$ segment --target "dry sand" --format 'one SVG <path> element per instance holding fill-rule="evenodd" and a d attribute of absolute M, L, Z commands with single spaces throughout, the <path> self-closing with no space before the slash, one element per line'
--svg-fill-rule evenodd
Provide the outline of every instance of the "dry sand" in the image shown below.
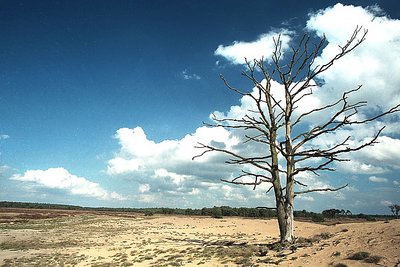
<path fill-rule="evenodd" d="M 162 216 L 156 215 L 147 217 L 139 214 L 104 213 L 44 210 L 0 209 L 0 266 L 278 266 L 398 266 L 400 259 L 400 220 L 353 223 L 343 223 L 329 226 L 307 222 L 296 222 L 297 244 L 288 249 L 281 249 L 276 243 L 278 239 L 277 220 L 248 219 L 227 217 L 220 220 L 206 217 Z M 359 252 L 367 252 L 371 254 L 360 254 L 359 260 L 349 260 L 351 256 Z"/>

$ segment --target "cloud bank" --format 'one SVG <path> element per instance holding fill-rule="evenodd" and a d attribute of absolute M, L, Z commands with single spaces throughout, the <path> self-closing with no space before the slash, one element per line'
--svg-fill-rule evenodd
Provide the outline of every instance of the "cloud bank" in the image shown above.
<path fill-rule="evenodd" d="M 98 183 L 92 182 L 84 178 L 73 175 L 63 168 L 50 168 L 46 170 L 29 170 L 22 174 L 15 174 L 9 179 L 24 182 L 41 187 L 52 189 L 58 189 L 63 190 L 73 195 L 77 195 L 87 197 L 91 197 L 103 200 L 125 200 L 126 198 L 122 196 L 115 192 L 109 192 L 101 187 Z"/>
<path fill-rule="evenodd" d="M 240 170 L 237 166 L 225 165 L 226 157 L 216 154 L 209 154 L 194 161 L 190 158 L 201 153 L 195 146 L 199 142 L 237 151 L 256 154 L 265 153 L 265 149 L 258 146 L 242 145 L 243 133 L 238 130 L 228 131 L 222 128 L 201 127 L 179 140 L 165 140 L 158 143 L 149 139 L 142 128 L 120 128 L 114 136 L 118 141 L 121 147 L 114 157 L 108 161 L 107 172 L 110 176 L 128 178 L 137 182 L 139 195 L 136 200 L 158 204 L 170 195 L 192 204 L 208 198 L 207 204 L 222 199 L 245 205 L 254 205 L 254 201 L 262 199 L 273 205 L 273 198 L 264 194 L 268 186 L 253 191 L 247 187 L 237 187 L 222 183 L 218 180 L 233 178 Z M 359 117 L 368 117 L 370 113 L 382 111 L 400 102 L 400 76 L 393 74 L 400 73 L 400 26 L 399 20 L 391 19 L 385 16 L 377 6 L 366 8 L 337 4 L 333 6 L 310 14 L 306 25 L 306 30 L 319 36 L 325 34 L 328 44 L 317 59 L 315 64 L 326 62 L 338 51 L 338 45 L 345 43 L 358 24 L 368 30 L 367 40 L 352 53 L 346 56 L 320 77 L 323 81 L 321 86 L 316 88 L 313 95 L 303 99 L 296 112 L 300 113 L 331 102 L 339 98 L 344 90 L 350 90 L 363 83 L 363 89 L 353 97 L 352 101 L 367 100 L 370 108 L 365 111 L 360 111 Z M 398 152 L 400 148 L 398 116 L 392 116 L 383 120 L 358 127 L 349 127 L 331 134 L 315 141 L 312 146 L 325 146 L 334 144 L 351 135 L 350 144 L 357 144 L 365 141 L 376 133 L 383 125 L 387 126 L 383 135 L 378 139 L 379 143 L 358 153 L 353 153 L 348 156 L 352 161 L 335 166 L 339 170 L 332 180 L 325 174 L 319 177 L 307 174 L 299 178 L 311 188 L 322 188 L 348 180 L 336 177 L 354 177 L 366 175 L 371 184 L 380 183 L 385 184 L 389 182 L 389 178 L 382 178 L 382 174 L 388 175 L 398 170 L 400 160 Z M 249 60 L 263 58 L 268 61 L 274 49 L 272 38 L 281 33 L 283 51 L 289 50 L 292 39 L 292 33 L 288 28 L 280 31 L 272 31 L 261 35 L 254 42 L 235 41 L 230 45 L 219 45 L 214 54 L 233 64 L 245 64 L 245 57 Z M 232 106 L 228 111 L 215 111 L 214 114 L 221 118 L 241 118 L 254 108 L 250 98 L 245 96 L 240 99 L 240 104 Z M 346 201 L 348 194 L 364 198 L 356 184 L 341 192 L 330 194 L 338 201 Z M 326 194 L 315 194 L 297 199 L 301 203 L 317 203 L 316 198 L 323 198 Z M 272 80 L 272 89 L 277 99 L 283 99 L 282 85 Z M 328 114 L 322 114 L 305 121 L 305 127 L 309 127 L 314 123 L 325 121 Z M 382 201 L 377 194 L 375 202 L 379 207 Z M 352 202 L 353 207 L 362 206 L 362 202 Z M 253 95 L 258 92 L 253 87 Z"/>

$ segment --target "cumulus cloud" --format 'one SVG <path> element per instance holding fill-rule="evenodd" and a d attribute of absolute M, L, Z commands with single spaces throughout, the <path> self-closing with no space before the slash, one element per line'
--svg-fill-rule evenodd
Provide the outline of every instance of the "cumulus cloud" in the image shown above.
<path fill-rule="evenodd" d="M 66 169 L 62 168 L 50 168 L 46 170 L 29 170 L 22 174 L 16 174 L 9 178 L 13 180 L 25 182 L 45 188 L 65 190 L 66 191 L 73 195 L 79 195 L 87 197 L 93 197 L 98 199 L 107 200 L 125 200 L 126 198 L 122 196 L 115 192 L 109 192 L 101 187 L 98 183 L 91 182 L 85 178 L 76 176 L 69 173 Z"/>
<path fill-rule="evenodd" d="M 201 201 L 209 188 L 218 188 L 217 192 L 221 192 L 222 185 L 220 178 L 229 178 L 237 168 L 231 168 L 225 164 L 226 157 L 213 154 L 207 154 L 202 157 L 191 160 L 195 156 L 201 154 L 203 150 L 196 148 L 198 143 L 209 144 L 215 144 L 228 149 L 234 149 L 239 143 L 238 138 L 232 133 L 222 128 L 213 128 L 202 126 L 193 133 L 189 134 L 178 140 L 166 140 L 158 142 L 149 139 L 141 127 L 118 129 L 114 137 L 120 143 L 120 148 L 113 158 L 108 161 L 107 168 L 107 174 L 116 177 L 123 177 L 137 182 L 139 195 L 137 201 L 147 203 L 151 200 L 166 204 L 167 196 L 176 197 L 190 196 Z M 238 192 L 231 190 L 230 196 L 240 196 Z"/>
<path fill-rule="evenodd" d="M 179 140 L 165 140 L 158 143 L 148 139 L 144 131 L 140 126 L 133 129 L 127 128 L 122 128 L 118 130 L 114 137 L 118 140 L 121 147 L 120 150 L 114 158 L 108 161 L 108 166 L 107 171 L 109 175 L 118 175 L 139 172 L 149 172 L 153 173 L 156 169 L 155 177 L 159 177 L 163 175 L 173 177 L 175 181 L 179 180 L 176 175 L 191 175 L 193 170 L 190 167 L 196 168 L 197 163 L 207 161 L 213 156 L 209 155 L 202 157 L 195 161 L 191 159 L 203 151 L 195 148 L 199 143 L 210 144 L 213 142 L 221 144 L 227 148 L 231 148 L 238 143 L 238 139 L 228 131 L 222 128 L 199 127 L 195 133 L 187 135 Z"/>
<path fill-rule="evenodd" d="M 151 188 L 149 184 L 140 184 L 138 190 L 139 188 L 139 192 L 142 193 L 144 193 L 150 191 L 150 187 Z"/>
<path fill-rule="evenodd" d="M 171 172 L 170 172 L 165 169 L 158 169 L 154 171 L 154 177 L 159 178 L 168 178 L 172 181 L 171 182 L 178 186 L 185 182 L 185 180 L 189 179 L 192 177 L 189 175 L 184 175 Z"/>
<path fill-rule="evenodd" d="M 367 179 L 370 181 L 376 183 L 387 183 L 388 181 L 388 179 L 383 177 L 371 176 Z"/>
<path fill-rule="evenodd" d="M 287 30 L 283 30 L 279 31 L 273 31 L 260 35 L 257 40 L 251 42 L 239 41 L 234 41 L 233 44 L 225 46 L 220 44 L 213 54 L 224 57 L 227 60 L 234 64 L 245 64 L 245 58 L 250 61 L 263 58 L 266 60 L 270 60 L 273 53 L 275 49 L 273 38 L 277 38 L 281 34 L 282 48 L 284 51 L 289 47 L 289 43 L 291 39 L 291 32 Z"/>
<path fill-rule="evenodd" d="M 204 126 L 178 140 L 165 140 L 156 142 L 148 138 L 141 127 L 118 129 L 114 137 L 120 143 L 120 148 L 108 162 L 107 173 L 111 176 L 128 178 L 136 181 L 138 185 L 137 201 L 145 203 L 172 203 L 178 197 L 181 205 L 201 203 L 207 198 L 210 204 L 225 203 L 252 203 L 262 198 L 272 201 L 265 193 L 269 186 L 264 185 L 253 192 L 251 187 L 239 187 L 221 183 L 219 179 L 234 178 L 241 169 L 235 166 L 225 164 L 226 157 L 219 154 L 208 154 L 192 162 L 192 157 L 203 152 L 195 147 L 198 142 L 252 155 L 262 155 L 268 152 L 267 148 L 249 143 L 243 144 L 243 132 L 239 129 L 208 128 Z M 363 88 L 350 101 L 367 100 L 371 107 L 364 112 L 360 109 L 359 118 L 364 118 L 400 102 L 400 78 L 392 74 L 400 72 L 400 32 L 399 21 L 385 17 L 377 6 L 366 8 L 338 4 L 332 7 L 312 13 L 307 23 L 307 30 L 320 36 L 325 33 L 328 43 L 314 64 L 321 64 L 330 60 L 338 50 L 338 45 L 343 45 L 358 24 L 369 30 L 367 40 L 353 52 L 334 64 L 332 68 L 321 76 L 322 83 L 314 87 L 312 95 L 302 98 L 295 110 L 295 116 L 339 99 L 344 91 L 355 88 L 359 84 L 364 84 Z M 317 139 L 310 145 L 316 148 L 321 147 L 331 147 L 350 136 L 349 145 L 357 145 L 370 139 L 383 125 L 387 126 L 383 135 L 377 139 L 380 143 L 356 153 L 352 153 L 347 156 L 351 161 L 335 166 L 340 174 L 347 173 L 367 176 L 370 182 L 389 182 L 378 175 L 388 175 L 395 169 L 400 168 L 399 161 L 400 140 L 396 137 L 400 134 L 396 118 L 391 117 L 364 126 L 348 127 Z M 245 64 L 244 59 L 269 59 L 273 51 L 272 37 L 276 37 L 279 32 L 275 31 L 262 35 L 253 42 L 236 41 L 229 45 L 220 45 L 215 51 L 215 56 L 221 56 L 234 64 Z M 242 118 L 256 108 L 249 96 L 243 96 L 238 104 L 225 111 L 214 111 L 210 118 Z M 306 173 L 296 178 L 301 182 L 308 185 L 307 189 L 334 187 L 342 184 L 324 175 L 319 177 Z M 346 200 L 346 194 L 359 193 L 356 187 L 348 187 L 341 192 L 329 193 L 322 192 L 308 196 L 302 195 L 298 198 L 310 203 L 330 193 L 337 200 Z M 327 120 L 331 113 L 323 113 L 303 120 L 302 130 Z M 285 99 L 283 87 L 279 82 L 271 80 L 271 90 L 277 101 Z M 292 37 L 291 30 L 281 30 L 282 50 L 287 51 Z M 184 79 L 197 79 L 186 70 L 181 73 Z M 258 93 L 257 88 L 247 88 L 255 97 Z M 299 187 L 295 189 L 299 191 L 305 188 Z"/>
<path fill-rule="evenodd" d="M 400 72 L 400 62 L 396 59 L 400 57 L 400 20 L 392 19 L 382 15 L 378 8 L 365 8 L 349 5 L 336 4 L 335 6 L 310 14 L 310 18 L 307 23 L 307 27 L 309 31 L 315 32 L 320 36 L 325 35 L 329 43 L 324 49 L 320 57 L 316 61 L 316 65 L 326 61 L 339 51 L 339 45 L 343 45 L 350 36 L 352 32 L 358 25 L 368 30 L 367 38 L 365 42 L 355 50 L 334 64 L 332 68 L 321 76 L 325 81 L 328 93 L 326 94 L 331 94 L 335 91 L 328 89 L 335 87 L 344 90 L 353 88 L 359 84 L 363 84 L 363 90 L 359 94 L 359 99 L 367 100 L 369 104 L 378 106 L 384 108 L 390 107 L 400 102 L 400 94 L 399 90 L 400 78 L 398 75 L 392 75 Z M 341 93 L 337 91 L 336 96 Z"/>
<path fill-rule="evenodd" d="M 400 169 L 400 156 L 398 151 L 400 151 L 400 139 L 398 139 L 386 136 L 382 136 L 377 139 L 377 144 L 364 150 L 359 153 L 360 158 L 361 158 L 368 162 L 378 164 L 381 166 L 388 166 L 396 169 Z"/>
<path fill-rule="evenodd" d="M 368 118 L 375 113 L 384 111 L 400 103 L 400 77 L 392 74 L 400 72 L 400 64 L 397 59 L 400 55 L 400 21 L 386 16 L 378 6 L 364 8 L 350 5 L 337 4 L 331 7 L 309 14 L 310 18 L 307 22 L 307 29 L 319 36 L 325 35 L 329 44 L 322 51 L 321 55 L 316 59 L 315 64 L 320 65 L 330 60 L 339 50 L 339 46 L 345 44 L 357 25 L 369 30 L 365 41 L 352 52 L 336 62 L 329 70 L 320 76 L 323 81 L 322 86 L 314 90 L 314 96 L 318 98 L 321 106 L 335 99 L 339 99 L 344 90 L 354 89 L 359 84 L 363 85 L 361 90 L 351 96 L 349 102 L 367 101 L 368 108 L 359 110 L 358 118 Z M 312 145 L 319 146 L 332 146 L 350 136 L 349 145 L 358 145 L 368 140 L 373 136 L 384 126 L 386 127 L 383 133 L 378 139 L 378 143 L 360 151 L 346 156 L 351 161 L 336 165 L 338 170 L 350 173 L 365 174 L 380 174 L 389 172 L 399 168 L 399 156 L 396 152 L 400 147 L 398 120 L 398 115 L 392 115 L 367 124 L 351 126 L 315 140 Z M 329 116 L 330 112 L 324 112 L 321 116 L 311 118 L 317 123 L 324 120 L 324 116 Z"/>

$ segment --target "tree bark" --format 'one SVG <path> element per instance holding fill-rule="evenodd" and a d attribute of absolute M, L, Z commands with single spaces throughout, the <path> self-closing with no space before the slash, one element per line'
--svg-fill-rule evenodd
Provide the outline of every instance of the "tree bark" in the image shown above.
<path fill-rule="evenodd" d="M 284 202 L 282 201 L 281 201 L 277 203 L 277 216 L 280 234 L 280 242 L 283 243 L 292 243 L 294 240 L 294 221 L 293 208 L 293 204 L 289 205 L 281 202 Z"/>

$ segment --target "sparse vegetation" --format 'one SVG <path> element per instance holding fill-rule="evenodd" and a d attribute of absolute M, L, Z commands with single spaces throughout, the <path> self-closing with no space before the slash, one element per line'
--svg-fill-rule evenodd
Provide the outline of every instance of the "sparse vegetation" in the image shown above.
<path fill-rule="evenodd" d="M 324 222 L 325 220 L 323 215 L 319 214 L 315 214 L 315 215 L 311 217 L 312 221 L 315 222 Z"/>
<path fill-rule="evenodd" d="M 375 255 L 370 255 L 370 253 L 368 252 L 363 251 L 355 253 L 348 257 L 348 259 L 352 260 L 356 260 L 363 261 L 367 263 L 373 263 L 378 264 L 381 260 L 383 257 Z"/>
<path fill-rule="evenodd" d="M 147 210 L 147 208 L 144 212 L 144 215 L 147 216 L 153 216 L 154 214 L 151 210 Z"/>
<path fill-rule="evenodd" d="M 370 253 L 368 252 L 359 252 L 355 253 L 348 257 L 348 259 L 353 260 L 363 260 L 369 257 L 370 255 Z"/>
<path fill-rule="evenodd" d="M 258 229 L 266 225 L 272 226 L 275 222 L 267 220 L 254 220 L 235 218 L 226 218 L 222 220 L 212 220 L 210 214 L 203 217 L 162 216 L 146 217 L 143 212 L 139 214 L 91 211 L 68 211 L 37 209 L 0 209 L 0 219 L 4 220 L 8 216 L 7 223 L 0 223 L 0 252 L 15 253 L 20 256 L 0 261 L 0 266 L 25 266 L 29 264 L 37 266 L 69 266 L 86 264 L 92 266 L 134 266 L 140 263 L 149 266 L 183 266 L 189 263 L 202 266 L 208 266 L 215 261 L 222 265 L 254 266 L 268 264 L 283 264 L 288 261 L 296 262 L 308 257 L 312 258 L 320 251 L 344 242 L 344 237 L 354 233 L 352 226 L 338 227 L 334 232 L 329 231 L 329 227 L 301 222 L 318 229 L 326 229 L 326 231 L 307 238 L 298 238 L 295 243 L 281 243 L 278 238 L 268 236 L 257 231 L 249 232 L 245 225 L 256 223 Z M 364 258 L 362 253 L 354 256 L 364 263 L 381 263 L 382 256 L 368 255 Z M 246 212 L 251 210 L 222 207 L 214 207 L 223 213 Z M 388 223 L 381 222 L 382 227 L 393 229 L 395 220 Z M 339 260 L 346 251 L 329 252 Z M 36 219 L 20 221 L 19 215 Z M 101 248 L 101 255 L 93 256 Z M 92 251 L 86 255 L 80 251 Z M 261 240 L 268 238 L 267 243 Z M 300 214 L 308 214 L 305 210 Z M 400 234 L 396 234 L 393 238 L 397 238 Z"/>
<path fill-rule="evenodd" d="M 364 260 L 367 263 L 372 263 L 377 264 L 381 261 L 383 257 L 375 255 L 371 255 L 373 256 L 370 256 Z"/>
<path fill-rule="evenodd" d="M 333 253 L 332 256 L 337 257 L 341 255 L 341 252 L 337 251 Z"/>
<path fill-rule="evenodd" d="M 36 212 L 30 212 L 22 213 L 19 217 L 19 222 L 23 223 L 31 219 L 43 219 L 67 217 L 72 215 L 67 211 L 77 211 L 77 213 L 97 212 L 99 214 L 112 212 L 119 216 L 133 217 L 137 214 L 143 214 L 149 216 L 157 214 L 164 215 L 176 215 L 199 216 L 209 216 L 214 217 L 214 214 L 218 213 L 222 214 L 222 217 L 228 217 L 233 216 L 253 218 L 276 218 L 277 215 L 275 210 L 262 208 L 233 207 L 225 206 L 197 209 L 162 208 L 107 208 L 103 207 L 99 208 L 85 207 L 64 205 L 40 203 L 10 202 L 4 201 L 0 201 L 0 207 L 7 208 L 11 208 L 36 209 L 40 211 Z M 305 210 L 301 210 L 297 211 L 294 211 L 294 218 L 308 218 L 315 222 L 324 222 L 325 220 L 321 213 L 310 212 Z M 376 215 L 372 216 L 363 214 L 358 214 L 354 215 L 345 213 L 340 217 L 357 218 L 368 220 L 383 219 L 393 219 L 393 216 L 383 215 Z M 56 210 L 53 212 L 42 211 L 48 209 Z M 2 226 L 0 223 L 0 230 Z"/>

